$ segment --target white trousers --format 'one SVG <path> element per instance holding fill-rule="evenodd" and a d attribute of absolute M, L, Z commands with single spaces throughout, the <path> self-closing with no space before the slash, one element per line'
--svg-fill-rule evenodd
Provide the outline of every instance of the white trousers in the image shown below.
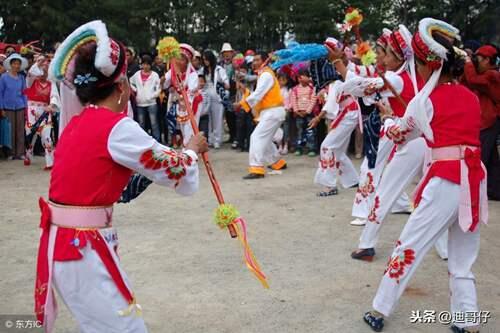
<path fill-rule="evenodd" d="M 355 168 L 350 159 L 346 154 L 350 139 L 351 133 L 355 130 L 358 123 L 358 114 L 355 112 L 349 112 L 342 121 L 338 124 L 336 128 L 332 129 L 325 138 L 321 145 L 320 152 L 320 158 L 314 179 L 314 183 L 327 187 L 334 188 L 337 184 L 337 170 L 342 184 L 344 188 L 348 188 L 358 184 L 359 176 Z"/>
<path fill-rule="evenodd" d="M 404 145 L 399 145 L 393 158 L 385 168 L 379 184 L 378 184 L 371 209 L 368 218 L 368 222 L 364 228 L 360 238 L 359 249 L 375 248 L 378 241 L 380 231 L 387 215 L 405 189 L 415 177 L 421 178 L 425 160 L 426 152 L 429 149 L 424 138 L 418 138 L 408 142 Z M 436 250 L 441 258 L 447 258 L 447 234 L 446 231 L 436 244 Z"/>
<path fill-rule="evenodd" d="M 278 150 L 272 140 L 276 132 L 280 127 L 285 118 L 286 113 L 284 107 L 274 107 L 276 108 L 265 109 L 260 115 L 260 120 L 252 133 L 250 138 L 249 157 L 249 165 L 252 167 L 262 167 L 268 164 L 272 164 L 278 161 L 281 157 Z"/>
<path fill-rule="evenodd" d="M 477 299 L 474 275 L 471 270 L 479 251 L 480 235 L 478 227 L 474 232 L 463 232 L 458 223 L 458 214 L 460 186 L 443 179 L 434 176 L 424 189 L 421 202 L 410 217 L 401 234 L 373 301 L 373 308 L 386 316 L 391 315 L 401 296 L 420 263 L 426 254 L 444 232 L 449 229 L 448 244 L 448 263 L 451 311 L 463 313 L 470 311 L 478 311 Z M 459 327 L 464 327 L 463 322 L 454 324 Z"/>
<path fill-rule="evenodd" d="M 206 96 L 210 99 L 206 105 L 208 109 L 209 119 L 209 129 L 208 138 L 209 143 L 215 145 L 220 146 L 223 142 L 223 134 L 224 108 L 215 90 Z"/>
<path fill-rule="evenodd" d="M 69 261 L 54 261 L 53 278 L 54 285 L 60 296 L 78 323 L 81 333 L 148 333 L 143 319 L 135 313 L 125 316 L 120 316 L 118 312 L 125 309 L 129 306 L 127 302 L 119 291 L 97 253 L 91 247 L 90 242 L 81 251 L 83 258 L 79 260 Z M 117 257 L 113 248 L 117 245 L 116 231 L 112 228 L 100 230 L 113 256 Z M 128 287 L 130 284 L 125 273 L 118 266 Z"/>
<path fill-rule="evenodd" d="M 384 135 L 379 141 L 376 163 L 373 169 L 368 169 L 368 161 L 365 157 L 361 166 L 360 170 L 359 187 L 354 199 L 352 210 L 352 216 L 358 218 L 367 219 L 371 208 L 376 188 L 380 180 L 383 171 L 394 146 L 394 143 Z M 409 207 L 408 196 L 403 194 L 396 203 L 394 207 L 394 211 L 402 211 Z"/>
<path fill-rule="evenodd" d="M 368 217 L 368 222 L 365 226 L 362 234 L 360 240 L 359 248 L 374 248 L 378 240 L 379 232 L 386 217 L 397 200 L 402 195 L 404 190 L 417 175 L 421 176 L 426 152 L 428 148 L 424 138 L 418 138 L 403 145 L 399 145 L 393 158 L 386 166 L 378 186 L 376 187 L 374 199 Z"/>

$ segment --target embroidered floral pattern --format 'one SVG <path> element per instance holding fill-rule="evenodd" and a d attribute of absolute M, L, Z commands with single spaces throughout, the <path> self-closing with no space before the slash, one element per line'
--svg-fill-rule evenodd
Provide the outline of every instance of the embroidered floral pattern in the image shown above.
<path fill-rule="evenodd" d="M 388 274 L 389 277 L 395 279 L 398 285 L 401 277 L 405 274 L 405 269 L 413 263 L 415 259 L 415 251 L 412 249 L 405 249 L 400 254 L 393 257 L 389 259 L 388 266 L 383 274 Z M 398 240 L 396 244 L 396 250 L 401 246 L 401 242 Z"/>
<path fill-rule="evenodd" d="M 111 51 L 109 56 L 112 63 L 112 64 L 116 66 L 118 62 L 119 58 L 120 48 L 118 44 L 114 41 L 112 40 L 110 40 L 110 45 Z"/>
<path fill-rule="evenodd" d="M 395 125 L 389 127 L 386 133 L 387 137 L 391 140 L 396 144 L 402 144 L 406 142 L 406 138 L 407 134 L 411 131 L 409 129 L 401 130 L 399 126 Z"/>
<path fill-rule="evenodd" d="M 408 134 L 415 128 L 415 120 L 410 115 L 406 121 L 406 125 L 404 130 L 401 130 L 401 129 L 398 125 L 394 125 L 389 127 L 386 133 L 387 137 L 391 140 L 396 144 L 402 144 L 406 142 Z"/>
<path fill-rule="evenodd" d="M 375 189 L 373 183 L 373 176 L 371 172 L 368 172 L 367 175 L 367 179 L 364 185 L 362 186 L 360 186 L 357 191 L 356 196 L 358 197 L 364 198 L 368 197 L 371 193 L 373 193 Z"/>
<path fill-rule="evenodd" d="M 332 155 L 328 154 L 328 148 L 323 148 L 322 151 L 321 157 L 319 162 L 322 169 L 327 169 L 336 167 L 335 166 L 335 157 L 332 152 Z"/>
<path fill-rule="evenodd" d="M 380 224 L 380 222 L 378 220 L 378 218 L 376 212 L 377 210 L 380 206 L 380 199 L 378 195 L 376 195 L 374 200 L 374 204 L 369 215 L 368 216 L 368 221 L 378 224 Z"/>
<path fill-rule="evenodd" d="M 164 168 L 167 175 L 169 179 L 176 180 L 180 180 L 186 173 L 186 168 L 192 164 L 192 158 L 188 155 L 183 153 L 179 153 L 173 150 L 162 150 L 160 151 L 148 150 L 141 155 L 140 160 L 141 164 L 143 164 L 146 169 L 158 170 Z"/>
<path fill-rule="evenodd" d="M 341 165 L 341 164 L 338 160 L 335 164 L 335 168 L 336 167 L 338 171 L 338 175 L 341 176 L 342 176 L 343 173 L 340 167 Z"/>

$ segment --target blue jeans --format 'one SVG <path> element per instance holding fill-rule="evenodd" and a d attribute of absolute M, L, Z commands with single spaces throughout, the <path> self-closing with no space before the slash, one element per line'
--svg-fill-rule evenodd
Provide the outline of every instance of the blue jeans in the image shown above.
<path fill-rule="evenodd" d="M 146 115 L 149 115 L 150 122 L 152 131 L 152 135 L 155 140 L 160 141 L 160 131 L 158 119 L 158 108 L 157 104 L 153 104 L 155 105 L 145 106 L 146 107 L 137 106 L 137 115 L 138 121 L 141 127 L 147 132 L 146 125 Z"/>
<path fill-rule="evenodd" d="M 295 120 L 296 121 L 297 133 L 296 149 L 302 151 L 303 148 L 307 146 L 308 150 L 309 151 L 317 152 L 316 145 L 316 128 L 308 129 L 308 124 L 312 119 L 314 115 L 309 114 L 302 118 L 297 116 Z"/>

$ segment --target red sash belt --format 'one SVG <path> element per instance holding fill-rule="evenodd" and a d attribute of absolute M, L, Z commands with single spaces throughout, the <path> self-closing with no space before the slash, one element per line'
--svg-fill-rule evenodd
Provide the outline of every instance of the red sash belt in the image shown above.
<path fill-rule="evenodd" d="M 35 313 L 38 319 L 43 325 L 45 332 L 52 332 L 57 312 L 57 307 L 52 286 L 52 273 L 54 258 L 57 254 L 56 245 L 56 236 L 59 241 L 58 231 L 73 231 L 74 237 L 71 241 L 79 256 L 68 260 L 77 260 L 82 257 L 77 249 L 85 247 L 87 240 L 99 256 L 118 289 L 129 304 L 135 305 L 135 301 L 132 293 L 126 284 L 119 269 L 117 258 L 99 230 L 103 228 L 111 227 L 113 207 L 82 207 L 58 205 L 40 198 L 39 203 L 41 214 L 40 226 L 41 232 L 37 262 L 36 280 L 34 297 L 35 301 Z M 62 232 L 60 239 L 68 241 Z"/>
<path fill-rule="evenodd" d="M 439 175 L 437 171 L 440 163 L 448 163 L 445 161 L 455 161 L 460 164 L 460 175 L 456 178 L 460 185 L 459 224 L 464 232 L 469 231 L 473 232 L 476 228 L 479 222 L 487 223 L 488 217 L 488 210 L 486 192 L 486 180 L 485 182 L 486 171 L 481 162 L 480 148 L 467 146 L 449 146 L 449 147 L 432 148 L 432 164 L 417 189 L 415 197 L 415 207 L 420 202 L 424 188 L 431 178 Z"/>

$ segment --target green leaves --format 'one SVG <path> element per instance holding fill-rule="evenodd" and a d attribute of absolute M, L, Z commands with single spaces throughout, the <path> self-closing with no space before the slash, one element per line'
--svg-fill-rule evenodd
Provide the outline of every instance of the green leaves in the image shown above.
<path fill-rule="evenodd" d="M 197 47 L 219 50 L 223 42 L 230 41 L 233 47 L 243 50 L 249 48 L 270 50 L 279 47 L 285 31 L 294 31 L 301 42 L 321 42 L 327 36 L 340 37 L 335 24 L 343 21 L 345 9 L 349 6 L 359 7 L 363 12 L 364 18 L 361 30 L 364 38 L 376 38 L 384 27 L 392 28 L 399 23 L 407 24 L 412 31 L 420 19 L 427 16 L 443 19 L 460 28 L 463 40 L 475 38 L 484 41 L 498 41 L 498 20 L 500 9 L 495 0 L 451 0 L 445 1 L 423 0 L 342 0 L 338 1 L 318 0 L 256 0 L 252 1 L 238 0 L 145 0 L 141 1 L 123 0 L 20 0 L 4 2 L 0 8 L 0 16 L 3 20 L 3 25 L 0 29 L 0 39 L 8 42 L 27 41 L 41 39 L 47 46 L 61 40 L 79 25 L 94 19 L 101 19 L 106 23 L 112 36 L 140 50 L 153 50 L 159 38 L 171 34 L 181 42 L 187 42 Z"/>

